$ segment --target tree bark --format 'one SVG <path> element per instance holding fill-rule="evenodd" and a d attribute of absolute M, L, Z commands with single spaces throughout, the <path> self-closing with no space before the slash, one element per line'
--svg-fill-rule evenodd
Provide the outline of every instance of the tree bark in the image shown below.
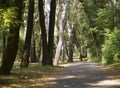
<path fill-rule="evenodd" d="M 33 17 L 34 9 L 34 0 L 29 0 L 28 14 L 27 26 L 27 30 L 26 35 L 24 47 L 22 58 L 20 66 L 23 67 L 28 67 L 29 63 L 30 50 L 31 40 L 33 28 L 33 19 L 34 15 Z"/>
<path fill-rule="evenodd" d="M 36 53 L 36 49 L 35 36 L 34 32 L 33 30 L 31 42 L 30 55 L 30 62 L 33 63 L 37 62 Z"/>
<path fill-rule="evenodd" d="M 37 62 L 41 61 L 40 60 L 41 54 L 41 48 L 42 50 L 41 43 L 41 34 L 40 32 L 38 40 L 38 44 L 37 57 Z"/>
<path fill-rule="evenodd" d="M 48 65 L 48 52 L 47 41 L 47 37 L 45 24 L 45 20 L 44 11 L 43 6 L 44 8 L 44 4 L 43 0 L 38 0 L 39 12 L 40 23 L 41 29 L 42 43 L 42 48 L 43 46 L 42 50 L 43 48 L 42 52 L 43 51 L 42 55 L 43 53 L 42 58 L 42 65 Z"/>
<path fill-rule="evenodd" d="M 48 5 L 46 20 L 50 22 L 49 23 L 47 22 L 45 26 L 45 21 L 46 23 L 45 19 L 43 5 L 43 3 L 44 5 L 43 0 L 39 0 L 39 12 L 40 16 L 39 14 L 40 18 L 40 23 L 42 35 L 42 42 L 43 50 L 42 61 L 42 65 L 53 65 L 53 52 L 54 38 L 54 32 L 55 18 L 56 3 L 56 0 L 51 0 L 51 4 L 48 0 L 47 6 Z M 50 3 L 50 8 L 49 6 Z M 50 18 L 49 16 L 50 14 Z"/>
<path fill-rule="evenodd" d="M 72 9 L 73 17 L 72 22 L 67 21 L 69 22 L 67 23 L 68 27 L 69 39 L 69 56 L 68 54 L 69 57 L 68 62 L 73 62 L 73 55 L 74 49 L 74 45 L 75 41 L 74 43 L 75 36 L 75 32 L 76 26 L 75 28 L 76 24 L 76 13 L 77 15 L 76 10 L 76 6 L 77 0 L 74 0 L 73 4 L 73 8 L 75 9 Z M 71 26 L 70 27 L 70 25 L 71 25 Z"/>
<path fill-rule="evenodd" d="M 50 9 L 51 7 L 50 13 L 50 17 L 49 30 L 49 34 L 48 47 L 48 55 L 49 53 L 48 61 L 48 65 L 53 65 L 53 52 L 54 48 L 53 50 L 54 44 L 54 32 L 55 20 L 56 6 L 56 0 L 51 0 L 51 2 Z"/>
<path fill-rule="evenodd" d="M 65 19 L 66 21 L 65 16 L 66 16 L 69 5 L 69 0 L 67 0 L 65 1 L 65 5 L 63 7 L 63 2 L 64 1 L 60 0 L 60 6 L 61 4 L 60 9 L 61 9 L 60 12 L 60 27 L 59 40 L 56 51 L 54 63 L 55 66 L 58 66 L 59 62 L 59 59 L 62 47 L 64 35 L 64 30 L 63 30 L 65 23 Z M 63 9 L 62 10 L 62 8 L 63 8 Z"/>
<path fill-rule="evenodd" d="M 74 45 L 74 34 L 73 29 L 74 31 L 73 27 L 72 30 L 69 26 L 68 28 L 69 32 L 69 45 L 68 58 L 69 56 L 68 62 L 73 62 L 73 57 Z M 69 25 L 69 24 L 68 23 L 68 25 Z M 73 25 L 73 24 L 72 23 L 72 25 Z"/>
<path fill-rule="evenodd" d="M 10 25 L 9 35 L 10 33 L 11 37 L 10 35 L 7 40 L 7 44 L 3 55 L 2 64 L 0 69 L 0 73 L 3 74 L 10 74 L 10 72 L 13 66 L 17 53 L 18 48 L 19 36 L 20 23 L 22 18 L 22 10 L 23 6 L 22 8 L 23 2 L 22 0 L 14 0 L 14 5 L 17 9 L 16 8 L 16 13 L 18 13 L 16 17 L 18 18 L 14 21 L 20 21 L 19 24 L 18 24 L 15 26 Z"/>
<path fill-rule="evenodd" d="M 47 41 L 48 43 L 49 35 L 49 30 L 50 18 L 50 10 L 51 10 L 50 6 L 51 0 L 45 0 L 45 21 L 46 31 L 47 37 Z M 57 0 L 53 0 L 55 1 Z M 54 4 L 53 3 L 53 5 L 54 5 Z"/>

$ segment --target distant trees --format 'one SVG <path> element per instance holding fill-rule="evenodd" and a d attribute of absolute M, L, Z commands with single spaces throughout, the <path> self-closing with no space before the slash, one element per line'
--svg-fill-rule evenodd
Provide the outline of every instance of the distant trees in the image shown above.
<path fill-rule="evenodd" d="M 95 57 L 97 61 L 101 61 L 105 64 L 110 64 L 116 62 L 115 58 L 116 54 L 118 55 L 119 49 L 118 51 L 115 47 L 117 46 L 118 47 L 120 46 L 116 44 L 114 45 L 112 42 L 111 37 L 114 36 L 113 40 L 114 39 L 116 39 L 119 43 L 119 39 L 116 38 L 118 37 L 114 37 L 118 35 L 115 31 L 119 32 L 119 20 L 120 22 L 119 16 L 120 14 L 118 13 L 120 9 L 119 6 L 120 1 L 114 0 L 105 1 L 105 0 L 95 2 L 97 1 L 95 0 L 91 0 L 87 1 L 85 0 L 83 1 L 81 0 L 81 3 L 83 3 L 84 9 L 84 11 L 87 15 L 89 24 L 87 25 L 89 25 L 88 34 L 90 35 L 86 35 L 90 37 L 87 39 L 86 39 L 88 42 L 87 43 L 87 47 L 89 48 L 91 55 L 91 56 L 95 61 Z M 116 53 L 112 53 L 115 51 Z M 88 39 L 90 40 L 92 41 L 89 41 L 88 40 Z M 91 34 L 91 38 L 90 36 Z M 110 52 L 111 50 L 111 54 Z M 112 15 L 109 15 L 110 14 Z"/>

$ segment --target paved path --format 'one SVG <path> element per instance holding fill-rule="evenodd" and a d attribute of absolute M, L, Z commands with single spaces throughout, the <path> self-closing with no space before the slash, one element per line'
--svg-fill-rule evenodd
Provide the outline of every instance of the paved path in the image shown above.
<path fill-rule="evenodd" d="M 94 63 L 74 63 L 69 67 L 64 69 L 64 71 L 58 74 L 57 77 L 53 78 L 50 79 L 48 83 L 51 84 L 55 84 L 55 87 L 54 88 L 120 88 L 120 82 L 119 84 L 118 79 L 114 79 L 113 80 L 112 75 L 109 74 L 109 73 L 101 71 L 100 68 L 100 64 Z M 49 88 L 53 88 L 54 87 L 47 87 Z"/>

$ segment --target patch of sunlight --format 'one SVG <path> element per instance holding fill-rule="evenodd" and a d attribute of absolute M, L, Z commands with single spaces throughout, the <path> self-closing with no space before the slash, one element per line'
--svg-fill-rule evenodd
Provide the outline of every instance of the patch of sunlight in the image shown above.
<path fill-rule="evenodd" d="M 49 77 L 48 80 L 55 80 L 55 77 Z"/>
<path fill-rule="evenodd" d="M 86 76 L 79 76 L 70 75 L 66 76 L 61 76 L 60 78 L 56 78 L 60 80 L 69 79 L 76 78 L 76 79 L 80 78 L 84 78 Z"/>
<path fill-rule="evenodd" d="M 35 80 L 33 79 L 29 79 L 30 82 L 35 82 Z"/>
<path fill-rule="evenodd" d="M 67 67 L 71 66 L 71 64 L 69 63 L 67 64 L 61 64 L 58 66 Z"/>
<path fill-rule="evenodd" d="M 9 86 L 17 88 L 21 88 L 21 85 L 16 84 L 12 84 Z"/>
<path fill-rule="evenodd" d="M 37 84 L 32 84 L 31 87 L 41 86 L 45 86 L 44 85 L 43 83 L 39 83 Z"/>
<path fill-rule="evenodd" d="M 13 87 L 3 86 L 5 87 L 0 87 L 1 88 L 11 88 Z"/>
<path fill-rule="evenodd" d="M 113 80 L 105 80 L 98 82 L 94 84 L 95 83 L 88 83 L 88 85 L 95 86 L 113 86 L 118 85 L 116 86 L 120 85 L 120 81 L 119 83 L 120 79 L 115 79 Z"/>
<path fill-rule="evenodd" d="M 76 76 L 68 75 L 70 76 L 66 76 L 62 79 L 67 79 L 76 78 Z"/>

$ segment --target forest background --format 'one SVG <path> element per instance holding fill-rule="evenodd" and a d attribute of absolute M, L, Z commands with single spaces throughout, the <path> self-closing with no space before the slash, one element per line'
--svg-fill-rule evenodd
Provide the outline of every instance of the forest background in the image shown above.
<path fill-rule="evenodd" d="M 120 63 L 120 7 L 120 0 L 20 0 L 0 0 L 0 42 L 1 40 L 0 49 L 1 62 L 0 73 L 3 74 L 9 74 L 12 68 L 13 68 L 14 62 L 19 62 L 20 68 L 28 67 L 30 63 L 37 62 L 43 65 L 58 66 L 60 58 L 62 62 L 73 62 L 75 57 L 87 57 L 88 60 L 93 61 L 102 62 L 103 64 L 107 64 Z"/>

